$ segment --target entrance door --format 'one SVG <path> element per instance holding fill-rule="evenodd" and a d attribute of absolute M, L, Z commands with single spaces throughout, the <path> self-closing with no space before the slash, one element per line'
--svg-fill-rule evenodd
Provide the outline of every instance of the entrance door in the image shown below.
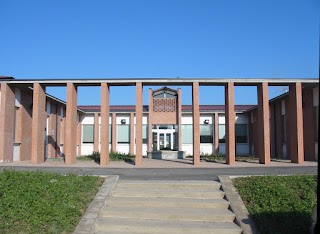
<path fill-rule="evenodd" d="M 166 128 L 162 126 L 156 126 L 156 128 L 152 129 L 153 135 L 153 149 L 154 151 L 161 150 L 174 150 L 174 137 L 178 134 L 173 134 L 176 132 L 176 128 L 175 130 L 171 125 L 171 128 Z"/>

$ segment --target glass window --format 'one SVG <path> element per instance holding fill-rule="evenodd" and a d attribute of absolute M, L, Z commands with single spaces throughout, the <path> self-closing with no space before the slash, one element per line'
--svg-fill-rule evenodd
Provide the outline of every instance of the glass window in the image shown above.
<path fill-rule="evenodd" d="M 148 125 L 143 125 L 142 128 L 143 128 L 142 131 L 143 144 L 147 144 L 148 142 Z"/>
<path fill-rule="evenodd" d="M 110 123 L 109 128 L 109 143 L 112 143 L 112 126 Z"/>
<path fill-rule="evenodd" d="M 117 125 L 117 142 L 120 143 L 130 143 L 130 126 L 128 125 Z"/>
<path fill-rule="evenodd" d="M 193 125 L 191 124 L 183 124 L 185 125 L 181 125 L 182 144 L 192 144 L 193 142 Z"/>
<path fill-rule="evenodd" d="M 248 143 L 248 129 L 247 124 L 236 124 L 235 126 L 236 142 L 237 143 Z"/>
<path fill-rule="evenodd" d="M 213 143 L 213 125 L 211 124 L 201 124 L 200 127 L 200 143 Z"/>
<path fill-rule="evenodd" d="M 94 143 L 94 125 L 90 125 L 86 124 L 84 125 L 82 125 L 83 133 L 83 141 L 81 142 L 86 143 Z"/>
<path fill-rule="evenodd" d="M 219 124 L 219 130 L 218 128 L 219 132 L 219 143 L 225 143 L 225 124 Z"/>

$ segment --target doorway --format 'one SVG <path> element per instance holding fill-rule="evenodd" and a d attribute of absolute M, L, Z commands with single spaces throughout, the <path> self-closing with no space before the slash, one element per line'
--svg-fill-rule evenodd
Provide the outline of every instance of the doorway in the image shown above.
<path fill-rule="evenodd" d="M 153 151 L 164 150 L 177 150 L 177 126 L 175 125 L 154 125 L 152 130 L 153 136 Z"/>

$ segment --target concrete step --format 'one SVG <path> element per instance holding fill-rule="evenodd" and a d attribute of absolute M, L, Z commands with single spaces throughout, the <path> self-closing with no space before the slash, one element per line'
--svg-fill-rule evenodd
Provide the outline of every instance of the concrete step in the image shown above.
<path fill-rule="evenodd" d="M 188 234 L 192 233 L 197 234 L 240 234 L 241 230 L 236 224 L 232 223 L 206 222 L 183 221 L 158 220 L 131 218 L 133 219 L 111 218 L 107 218 L 98 221 L 95 225 L 95 233 L 103 234 L 106 233 L 135 233 L 148 234 L 152 233 L 157 234 Z"/>
<path fill-rule="evenodd" d="M 188 198 L 154 197 L 109 197 L 106 204 L 107 207 L 160 207 L 193 208 L 197 208 L 228 209 L 230 203 L 223 199 L 198 199 Z"/>
<path fill-rule="evenodd" d="M 128 180 L 119 180 L 116 185 L 116 187 L 123 188 L 154 188 L 156 187 L 160 189 L 161 188 L 168 189 L 172 188 L 179 189 L 192 189 L 190 190 L 197 189 L 220 189 L 221 185 L 222 184 L 216 181 L 189 181 L 191 180 L 185 181 L 172 181 L 154 180 L 150 181 L 146 180 L 137 181 L 137 180 L 132 181 Z"/>
<path fill-rule="evenodd" d="M 219 190 L 214 190 L 210 189 L 206 190 L 192 190 L 194 191 L 179 189 L 156 189 L 158 188 L 152 189 L 136 189 L 134 188 L 130 189 L 118 188 L 114 188 L 114 189 L 111 193 L 112 196 L 117 197 L 166 197 L 185 198 L 206 199 L 214 199 L 223 198 L 225 194 L 225 193 Z"/>
<path fill-rule="evenodd" d="M 164 220 L 177 221 L 190 221 L 213 222 L 233 222 L 236 216 L 230 210 L 224 209 L 218 209 L 196 208 L 170 208 L 138 207 L 108 207 L 106 206 L 101 209 L 100 216 L 106 218 L 112 217 L 113 218 L 123 218 L 127 219 L 131 218 L 148 219 Z"/>

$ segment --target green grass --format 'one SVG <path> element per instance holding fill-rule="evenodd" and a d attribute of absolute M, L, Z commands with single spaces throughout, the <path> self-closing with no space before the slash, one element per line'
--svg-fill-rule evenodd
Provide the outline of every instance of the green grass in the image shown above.
<path fill-rule="evenodd" d="M 21 172 L 6 170 L 0 172 L 0 233 L 72 233 L 79 220 L 94 197 L 98 189 L 104 180 L 98 177 L 70 175 L 65 176 L 56 173 L 34 172 Z"/>
<path fill-rule="evenodd" d="M 295 233 L 299 234 L 304 233 L 308 233 L 311 222 L 311 217 L 312 209 L 316 202 L 317 196 L 317 175 L 299 175 L 295 176 L 258 176 L 238 178 L 234 179 L 233 182 L 244 202 L 253 220 L 261 233 Z"/>
<path fill-rule="evenodd" d="M 111 161 L 127 161 L 133 162 L 135 157 L 134 155 L 127 154 L 116 152 L 110 152 L 109 156 Z M 92 160 L 98 163 L 100 162 L 100 153 L 98 152 L 94 152 L 90 155 L 77 157 L 77 160 L 84 161 L 92 161 Z"/>

